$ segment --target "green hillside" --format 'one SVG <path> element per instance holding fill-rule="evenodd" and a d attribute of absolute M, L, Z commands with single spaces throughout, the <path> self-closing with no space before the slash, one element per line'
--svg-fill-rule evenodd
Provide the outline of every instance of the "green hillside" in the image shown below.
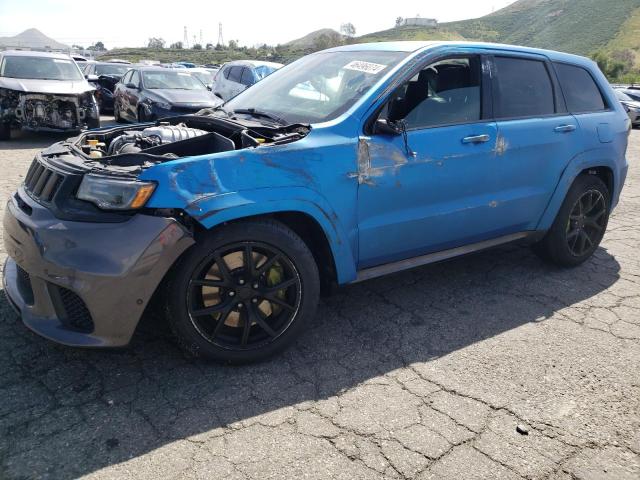
<path fill-rule="evenodd" d="M 477 19 L 445 24 L 444 28 L 457 31 L 466 38 L 517 44 L 564 51 L 585 55 L 604 47 L 626 26 L 626 22 L 640 7 L 640 0 L 521 0 L 510 6 L 491 15 Z M 633 35 L 636 48 L 640 46 L 640 36 L 636 30 Z"/>
<path fill-rule="evenodd" d="M 462 39 L 504 43 L 551 49 L 595 57 L 607 75 L 613 79 L 632 81 L 640 79 L 640 0 L 520 0 L 492 14 L 475 19 L 440 24 L 437 28 L 421 27 L 400 27 L 365 35 L 355 40 L 359 42 L 371 42 L 397 40 L 441 40 Z"/>
<path fill-rule="evenodd" d="M 640 49 L 640 0 L 519 0 L 513 4 L 492 14 L 476 19 L 440 24 L 437 28 L 417 27 L 401 27 L 362 36 L 357 41 L 456 39 L 478 40 L 515 44 L 558 50 L 585 55 L 608 46 L 615 37 L 624 40 L 624 48 Z"/>

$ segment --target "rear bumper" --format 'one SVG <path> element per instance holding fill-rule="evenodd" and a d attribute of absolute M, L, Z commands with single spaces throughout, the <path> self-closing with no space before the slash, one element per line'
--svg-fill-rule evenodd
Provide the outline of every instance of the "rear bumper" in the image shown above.
<path fill-rule="evenodd" d="M 193 242 L 192 235 L 173 219 L 139 214 L 122 223 L 93 223 L 62 221 L 54 217 L 48 210 L 32 200 L 20 190 L 21 206 L 14 197 L 8 203 L 3 222 L 5 247 L 9 257 L 5 263 L 3 275 L 4 290 L 12 305 L 19 313 L 26 326 L 42 336 L 67 345 L 89 347 L 116 347 L 128 344 L 143 312 L 158 285 L 172 264 Z"/>

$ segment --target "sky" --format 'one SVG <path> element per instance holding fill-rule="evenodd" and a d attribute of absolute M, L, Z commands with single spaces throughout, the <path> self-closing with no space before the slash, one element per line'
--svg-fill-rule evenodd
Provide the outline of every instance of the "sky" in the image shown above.
<path fill-rule="evenodd" d="M 217 43 L 219 22 L 223 24 L 223 38 L 226 43 L 232 39 L 248 46 L 266 43 L 272 45 L 290 41 L 322 28 L 339 29 L 342 23 L 351 22 L 356 28 L 356 35 L 392 28 L 398 16 L 407 17 L 421 16 L 436 19 L 441 22 L 479 17 L 510 4 L 515 0 L 402 0 L 398 1 L 362 0 L 323 0 L 319 2 L 247 0 L 222 1 L 216 0 L 156 0 L 152 2 L 136 0 L 0 0 L 0 36 L 12 36 L 32 27 L 67 45 L 78 44 L 85 47 L 101 40 L 107 48 L 145 46 L 149 37 L 161 37 L 169 43 L 183 40 L 186 25 L 190 44 L 195 36 L 199 44 L 201 30 L 203 43 Z"/>

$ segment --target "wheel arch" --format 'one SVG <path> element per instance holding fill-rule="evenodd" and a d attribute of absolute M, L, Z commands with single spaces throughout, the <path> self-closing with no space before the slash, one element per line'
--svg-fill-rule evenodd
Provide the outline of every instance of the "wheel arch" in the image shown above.
<path fill-rule="evenodd" d="M 321 198 L 315 202 L 308 198 L 291 200 L 270 198 L 266 198 L 279 189 L 263 189 L 271 192 L 258 191 L 251 194 L 245 192 L 211 197 L 190 205 L 188 212 L 202 228 L 209 230 L 228 223 L 264 217 L 269 217 L 281 222 L 303 239 L 313 254 L 322 276 L 324 289 L 334 282 L 339 284 L 348 283 L 356 278 L 356 268 L 355 255 L 349 239 L 339 222 L 336 214 L 326 205 L 320 206 Z"/>
<path fill-rule="evenodd" d="M 563 172 L 552 196 L 542 217 L 537 226 L 537 230 L 546 230 L 550 228 L 571 186 L 580 175 L 587 174 L 596 176 L 602 180 L 608 188 L 610 195 L 610 209 L 614 208 L 620 193 L 621 185 L 624 178 L 617 174 L 618 170 L 616 162 L 612 159 L 608 158 L 595 158 L 587 159 L 584 154 L 578 156 L 572 160 Z"/>

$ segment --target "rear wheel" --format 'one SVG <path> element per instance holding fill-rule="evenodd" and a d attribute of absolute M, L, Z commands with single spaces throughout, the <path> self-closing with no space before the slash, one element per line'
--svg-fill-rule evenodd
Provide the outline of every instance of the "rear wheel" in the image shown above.
<path fill-rule="evenodd" d="M 569 267 L 579 265 L 588 259 L 598 247 L 604 235 L 608 222 L 610 206 L 610 193 L 602 180 L 596 176 L 584 174 L 578 177 L 570 189 L 551 228 L 543 240 L 533 248 L 543 258 L 561 266 Z"/>
<path fill-rule="evenodd" d="M 185 255 L 169 282 L 168 310 L 170 323 L 182 346 L 194 355 L 235 363 L 247 363 L 265 358 L 283 349 L 294 340 L 315 313 L 319 295 L 319 274 L 313 256 L 305 244 L 296 234 L 280 223 L 268 220 L 235 223 L 209 233 Z"/>

